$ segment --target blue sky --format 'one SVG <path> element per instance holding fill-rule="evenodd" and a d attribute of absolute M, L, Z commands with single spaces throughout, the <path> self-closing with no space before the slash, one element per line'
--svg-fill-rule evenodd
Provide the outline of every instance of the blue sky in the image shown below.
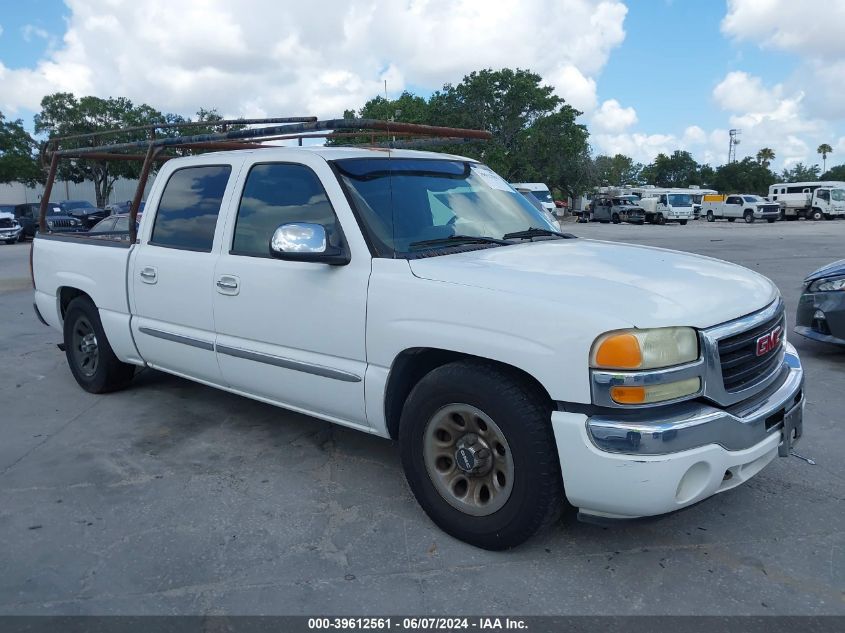
<path fill-rule="evenodd" d="M 817 143 L 828 142 L 845 158 L 845 106 L 839 106 L 838 80 L 845 81 L 845 47 L 836 41 L 819 46 L 818 26 L 838 32 L 845 30 L 845 8 L 823 0 L 766 0 L 699 1 L 695 0 L 486 0 L 377 0 L 377 19 L 367 19 L 367 0 L 316 0 L 303 6 L 286 6 L 283 18 L 274 0 L 245 0 L 236 12 L 226 0 L 135 0 L 34 0 L 6 1 L 0 20 L 0 110 L 30 125 L 40 97 L 57 89 L 102 96 L 125 95 L 164 110 L 190 115 L 202 105 L 233 115 L 309 113 L 332 117 L 380 92 L 385 78 L 392 93 L 407 88 L 424 94 L 481 67 L 521 66 L 536 70 L 568 100 L 584 111 L 596 153 L 624 152 L 647 163 L 659 150 L 688 149 L 700 160 L 717 164 L 724 160 L 728 128 L 744 129 L 740 155 L 753 155 L 760 146 L 774 147 L 778 156 L 776 166 L 815 160 Z"/>

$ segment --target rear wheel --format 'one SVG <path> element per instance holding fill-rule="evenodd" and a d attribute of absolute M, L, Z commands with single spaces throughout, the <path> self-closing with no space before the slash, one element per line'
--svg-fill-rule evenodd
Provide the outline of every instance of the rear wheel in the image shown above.
<path fill-rule="evenodd" d="M 813 208 L 810 214 L 810 216 L 813 220 L 818 221 L 824 219 L 824 215 L 820 208 Z"/>
<path fill-rule="evenodd" d="M 665 225 L 666 221 L 664 216 L 662 213 L 658 213 L 656 220 L 657 225 Z"/>
<path fill-rule="evenodd" d="M 754 215 L 753 217 L 753 212 L 749 210 L 745 210 L 743 217 L 745 222 L 749 224 L 754 222 L 755 220 Z"/>
<path fill-rule="evenodd" d="M 613 224 L 619 224 L 620 222 L 620 218 L 618 214 L 616 213 L 614 213 L 611 219 Z"/>
<path fill-rule="evenodd" d="M 433 370 L 416 385 L 405 404 L 400 423 L 399 440 L 402 463 L 409 486 L 425 512 L 442 529 L 454 537 L 486 549 L 499 550 L 517 546 L 556 517 L 564 503 L 558 456 L 550 422 L 551 406 L 544 394 L 528 381 L 506 369 L 481 361 L 469 360 L 451 363 Z"/>
<path fill-rule="evenodd" d="M 91 393 L 104 393 L 117 390 L 126 386 L 134 375 L 135 367 L 120 361 L 114 353 L 104 333 L 97 308 L 88 297 L 76 297 L 69 305 L 64 318 L 64 340 L 66 357 L 71 371 L 80 386 Z"/>
<path fill-rule="evenodd" d="M 686 225 L 688 221 L 686 220 L 679 220 L 679 224 L 682 226 L 684 226 Z"/>
<path fill-rule="evenodd" d="M 713 222 L 715 221 L 715 217 L 712 210 L 711 211 L 707 211 L 706 218 L 707 222 Z"/>

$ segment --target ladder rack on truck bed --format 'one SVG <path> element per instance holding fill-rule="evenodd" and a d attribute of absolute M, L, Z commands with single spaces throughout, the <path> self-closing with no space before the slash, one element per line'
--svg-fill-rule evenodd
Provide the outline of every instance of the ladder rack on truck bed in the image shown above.
<path fill-rule="evenodd" d="M 143 162 L 136 191 L 130 208 L 129 235 L 131 245 L 137 238 L 136 219 L 152 166 L 175 156 L 162 154 L 167 149 L 212 150 L 257 149 L 279 147 L 265 143 L 286 140 L 298 140 L 300 146 L 305 138 L 351 139 L 365 137 L 371 139 L 367 146 L 391 148 L 455 144 L 489 139 L 493 135 L 489 131 L 355 118 L 319 120 L 315 117 L 272 118 L 170 123 L 160 123 L 52 138 L 48 140 L 46 154 L 50 159 L 48 175 L 40 206 L 39 231 L 47 233 L 46 213 L 57 171 L 59 159 L 73 159 L 107 161 L 132 161 Z M 61 147 L 71 141 L 96 141 L 100 137 L 146 131 L 150 138 L 143 140 L 78 147 Z M 177 128 L 206 127 L 211 125 L 222 127 L 223 132 L 156 138 L 156 130 Z M 228 126 L 261 125 L 267 126 L 228 130 Z M 377 142 L 375 137 L 385 137 L 389 140 Z"/>

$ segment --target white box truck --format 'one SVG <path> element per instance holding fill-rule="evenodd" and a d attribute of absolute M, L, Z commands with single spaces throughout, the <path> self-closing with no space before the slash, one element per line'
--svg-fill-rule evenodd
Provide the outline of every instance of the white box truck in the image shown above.
<path fill-rule="evenodd" d="M 775 183 L 769 187 L 769 200 L 776 202 L 781 206 L 781 219 L 794 220 L 802 217 L 816 220 L 840 218 L 845 217 L 845 182 L 839 181 L 820 181 L 816 182 Z"/>

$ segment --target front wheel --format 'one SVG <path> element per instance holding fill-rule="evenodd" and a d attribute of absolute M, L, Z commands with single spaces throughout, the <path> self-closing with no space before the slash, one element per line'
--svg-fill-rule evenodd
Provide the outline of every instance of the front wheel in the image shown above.
<path fill-rule="evenodd" d="M 772 223 L 773 223 L 778 219 L 776 218 L 771 218 L 767 219 L 767 222 L 771 224 Z"/>
<path fill-rule="evenodd" d="M 120 361 L 114 353 L 108 341 L 102 326 L 97 308 L 88 297 L 78 297 L 72 300 L 66 311 L 64 322 L 64 346 L 69 367 L 80 387 L 92 393 L 106 393 L 126 387 L 134 375 L 135 367 Z"/>
<path fill-rule="evenodd" d="M 743 216 L 745 223 L 749 224 L 753 223 L 755 219 L 753 215 L 753 212 L 749 210 L 746 210 Z"/>
<path fill-rule="evenodd" d="M 612 223 L 617 224 L 621 223 L 620 222 L 620 218 L 618 214 L 614 213 L 612 216 Z"/>
<path fill-rule="evenodd" d="M 400 453 L 407 481 L 421 507 L 440 528 L 456 538 L 485 549 L 500 550 L 519 545 L 556 517 L 564 503 L 559 461 L 550 422 L 551 404 L 543 393 L 528 381 L 504 368 L 481 361 L 468 360 L 449 363 L 430 372 L 413 389 L 403 408 L 399 432 Z"/>
<path fill-rule="evenodd" d="M 659 225 L 665 225 L 666 221 L 664 216 L 662 213 L 657 215 L 656 222 Z"/>
<path fill-rule="evenodd" d="M 708 211 L 706 215 L 706 218 L 707 222 L 713 222 L 715 221 L 715 217 L 712 211 Z"/>
<path fill-rule="evenodd" d="M 824 217 L 824 215 L 821 210 L 822 209 L 814 208 L 811 212 L 810 216 L 813 220 L 818 221 L 822 220 Z"/>

